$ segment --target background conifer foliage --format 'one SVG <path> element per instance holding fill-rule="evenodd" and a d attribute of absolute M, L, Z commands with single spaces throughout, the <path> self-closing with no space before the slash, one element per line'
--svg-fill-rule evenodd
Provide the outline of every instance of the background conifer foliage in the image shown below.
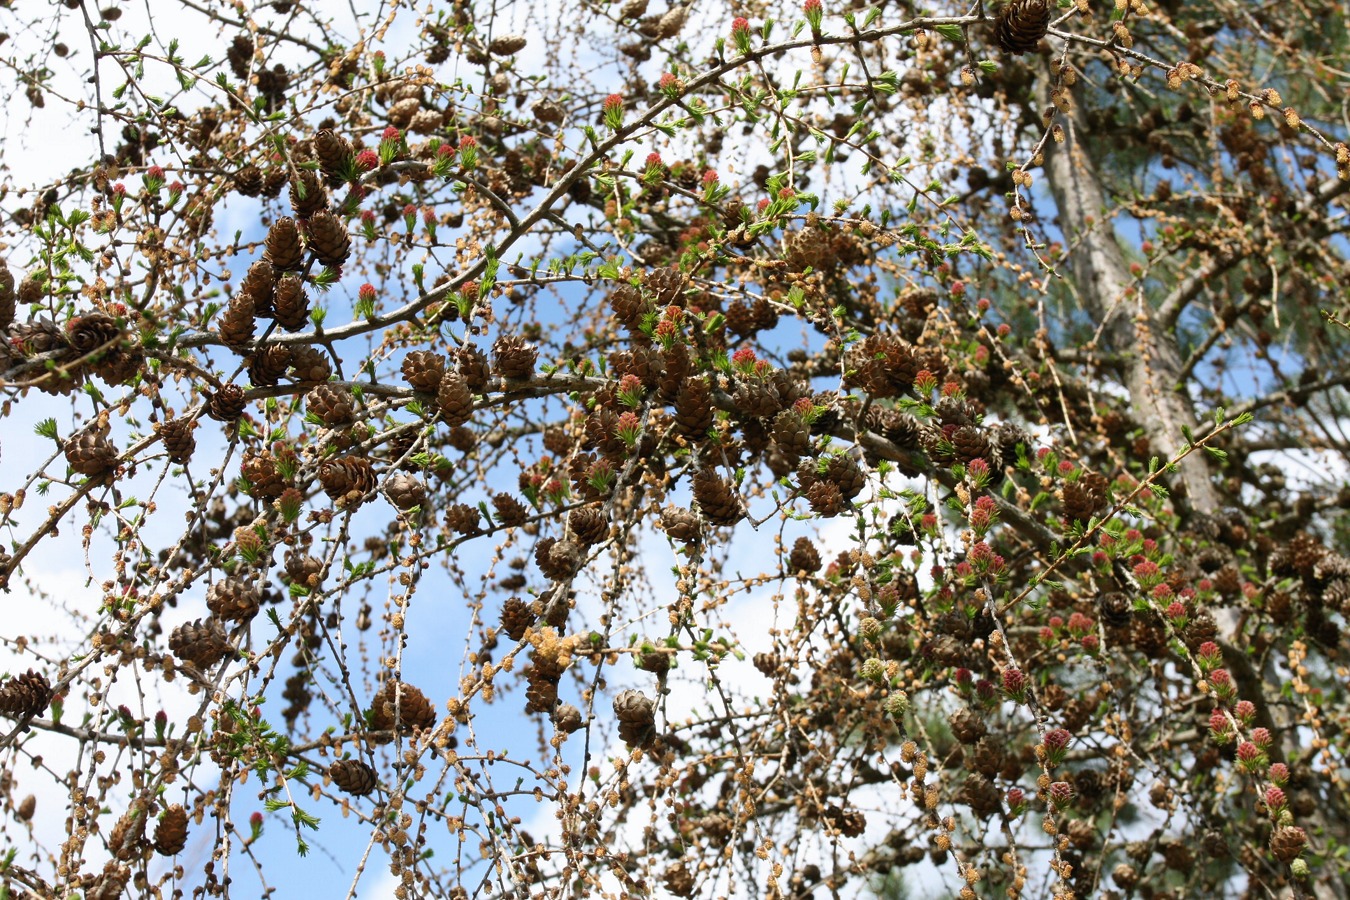
<path fill-rule="evenodd" d="M 353 2 L 0 3 L 0 77 L 7 89 L 2 178 L 0 566 L 0 884 L 9 896 L 767 897 L 1345 897 L 1350 865 L 1346 614 L 1350 614 L 1346 408 L 1350 51 L 1343 11 L 1333 2 L 1021 0 L 963 3 L 556 1 Z"/>

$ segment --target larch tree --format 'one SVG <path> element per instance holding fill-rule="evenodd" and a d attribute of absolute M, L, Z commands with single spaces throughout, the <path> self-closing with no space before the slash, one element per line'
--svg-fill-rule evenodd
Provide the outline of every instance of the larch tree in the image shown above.
<path fill-rule="evenodd" d="M 0 391 L 4 681 L 0 682 L 0 890 L 13 897 L 397 896 L 402 898 L 855 897 L 1346 897 L 1350 872 L 1347 401 L 1350 35 L 1337 4 L 1078 0 L 920 5 L 615 2 L 88 2 L 0 5 L 0 71 L 9 91 L 0 175 Z"/>

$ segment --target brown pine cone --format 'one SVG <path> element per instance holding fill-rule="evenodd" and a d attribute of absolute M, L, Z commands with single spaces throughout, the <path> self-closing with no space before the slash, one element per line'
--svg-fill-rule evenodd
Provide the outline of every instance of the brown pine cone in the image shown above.
<path fill-rule="evenodd" d="M 126 865 L 122 865 L 110 859 L 104 866 L 102 873 L 84 895 L 85 900 L 118 900 L 122 897 L 131 878 L 131 871 Z"/>
<path fill-rule="evenodd" d="M 107 427 L 92 426 L 83 430 L 66 441 L 64 448 L 64 455 L 71 468 L 75 473 L 89 477 L 99 477 L 109 474 L 117 465 L 117 451 L 109 440 Z"/>
<path fill-rule="evenodd" d="M 68 340 L 71 347 L 81 356 L 111 352 L 117 349 L 123 332 L 113 317 L 103 312 L 97 312 L 72 319 L 68 326 Z"/>
<path fill-rule="evenodd" d="M 416 350 L 407 354 L 401 365 L 402 376 L 414 390 L 430 393 L 437 391 L 446 369 L 446 358 L 431 351 Z"/>
<path fill-rule="evenodd" d="M 456 353 L 458 370 L 465 379 L 471 391 L 476 394 L 486 393 L 491 375 L 491 369 L 487 357 L 475 344 L 464 344 Z"/>
<path fill-rule="evenodd" d="M 580 542 L 586 545 L 593 545 L 605 539 L 609 533 L 609 522 L 602 510 L 597 507 L 584 507 L 571 511 L 568 521 L 572 532 Z"/>
<path fill-rule="evenodd" d="M 256 588 L 249 582 L 238 576 L 229 576 L 212 584 L 207 593 L 207 607 L 213 614 L 226 621 L 246 622 L 256 615 L 260 606 L 260 595 Z"/>
<path fill-rule="evenodd" d="M 144 841 L 144 834 L 147 820 L 144 802 L 137 801 L 133 803 L 130 809 L 118 819 L 108 837 L 108 849 L 116 859 L 126 862 L 140 857 Z"/>
<path fill-rule="evenodd" d="M 710 469 L 704 469 L 695 474 L 692 485 L 693 494 L 704 516 L 714 525 L 733 525 L 744 517 L 744 510 L 733 486 Z"/>
<path fill-rule="evenodd" d="M 344 759 L 334 762 L 327 770 L 334 784 L 342 791 L 353 796 L 366 796 L 373 792 L 377 786 L 377 776 L 375 770 L 363 761 L 356 759 Z"/>
<path fill-rule="evenodd" d="M 223 422 L 232 422 L 238 420 L 242 415 L 246 405 L 244 390 L 239 386 L 231 384 L 226 384 L 210 396 L 206 408 L 207 415 L 212 419 Z"/>
<path fill-rule="evenodd" d="M 407 511 L 423 505 L 427 498 L 427 491 L 425 486 L 419 479 L 404 473 L 396 473 L 388 478 L 385 484 L 385 493 L 391 504 L 401 511 Z"/>
<path fill-rule="evenodd" d="M 0 714 L 16 719 L 39 716 L 46 710 L 51 698 L 52 692 L 46 676 L 34 669 L 30 669 L 22 675 L 13 676 L 0 685 Z"/>
<path fill-rule="evenodd" d="M 399 733 L 408 734 L 421 730 L 430 730 L 436 723 L 436 714 L 430 702 L 420 690 L 406 683 L 390 680 L 374 698 L 369 721 L 371 730 L 377 732 L 389 732 L 394 730 L 397 721 Z M 386 736 L 381 742 L 391 740 Z"/>
<path fill-rule="evenodd" d="M 638 691 L 629 689 L 621 692 L 613 700 L 613 708 L 620 725 L 619 731 L 621 739 L 630 747 L 635 748 L 648 746 L 655 737 L 655 705 L 652 700 Z"/>
<path fill-rule="evenodd" d="M 275 459 L 270 453 L 250 451 L 245 452 L 240 465 L 240 476 L 247 484 L 249 495 L 255 498 L 270 501 L 279 498 L 288 486 L 287 481 L 278 470 Z"/>
<path fill-rule="evenodd" d="M 436 401 L 440 417 L 450 427 L 460 426 L 470 421 L 473 411 L 473 397 L 466 379 L 457 371 L 451 370 L 444 373 L 437 388 Z"/>
<path fill-rule="evenodd" d="M 694 895 L 696 888 L 696 882 L 695 877 L 684 863 L 676 863 L 667 868 L 663 876 L 663 884 L 669 892 L 677 897 L 688 898 Z"/>
<path fill-rule="evenodd" d="M 257 387 L 269 387 L 277 385 L 290 367 L 292 356 L 291 348 L 287 345 L 270 344 L 248 356 L 248 370 L 250 382 Z"/>
<path fill-rule="evenodd" d="M 1306 834 L 1302 828 L 1290 826 L 1276 828 L 1270 837 L 1270 847 L 1275 856 L 1282 862 L 1288 863 L 1299 857 L 1305 848 L 1307 841 Z"/>
<path fill-rule="evenodd" d="M 714 424 L 714 411 L 711 390 L 706 381 L 700 378 L 689 378 L 681 385 L 674 402 L 675 423 L 677 432 L 686 437 L 694 439 L 704 439 Z"/>
<path fill-rule="evenodd" d="M 794 575 L 800 572 L 812 575 L 819 571 L 822 561 L 818 551 L 810 538 L 804 536 L 796 538 L 789 557 L 789 572 Z"/>
<path fill-rule="evenodd" d="M 480 531 L 481 512 L 477 507 L 462 503 L 451 505 L 446 511 L 445 518 L 446 528 L 454 533 L 462 535 L 473 535 Z"/>
<path fill-rule="evenodd" d="M 238 293 L 249 295 L 253 301 L 255 317 L 271 317 L 273 313 L 274 296 L 277 277 L 276 271 L 268 259 L 265 257 L 253 263 L 241 283 Z"/>
<path fill-rule="evenodd" d="M 276 272 L 299 272 L 304 268 L 305 252 L 295 220 L 288 216 L 281 216 L 270 226 L 266 239 L 265 257 L 270 263 Z"/>
<path fill-rule="evenodd" d="M 830 457 L 826 466 L 825 477 L 837 484 L 844 499 L 850 501 L 856 497 L 864 488 L 866 484 L 866 477 L 857 463 L 850 454 L 844 453 Z"/>
<path fill-rule="evenodd" d="M 611 306 L 620 322 L 632 329 L 637 329 L 641 324 L 644 317 L 653 310 L 653 305 L 642 293 L 638 288 L 628 284 L 620 284 L 611 293 L 609 298 Z"/>
<path fill-rule="evenodd" d="M 773 437 L 784 453 L 799 456 L 809 453 L 811 445 L 810 427 L 797 410 L 795 408 L 782 410 L 775 418 L 772 431 Z"/>
<path fill-rule="evenodd" d="M 186 845 L 188 826 L 188 813 L 184 807 L 174 803 L 168 807 L 160 818 L 155 830 L 153 842 L 156 852 L 165 856 L 174 856 L 182 851 Z"/>
<path fill-rule="evenodd" d="M 185 623 L 176 627 L 170 635 L 169 646 L 171 652 L 176 658 L 190 663 L 202 671 L 214 666 L 230 652 L 230 645 L 226 634 L 219 621 L 213 618 L 209 618 Z"/>
<path fill-rule="evenodd" d="M 821 479 L 812 483 L 805 493 L 806 498 L 813 511 L 822 517 L 833 517 L 839 515 L 846 507 L 846 503 L 837 484 L 829 480 Z"/>
<path fill-rule="evenodd" d="M 551 712 L 556 706 L 558 698 L 558 686 L 564 669 L 556 661 L 541 659 L 535 656 L 524 673 L 527 683 L 525 712 L 530 713 L 538 713 Z"/>
<path fill-rule="evenodd" d="M 1108 482 L 1105 476 L 1095 472 L 1083 473 L 1077 481 L 1065 484 L 1062 490 L 1064 516 L 1071 521 L 1080 521 L 1086 524 L 1094 514 L 1105 509 L 1107 502 L 1107 490 Z"/>
<path fill-rule="evenodd" d="M 155 430 L 160 436 L 167 455 L 171 462 L 181 465 L 188 462 L 196 446 L 194 432 L 196 425 L 195 420 L 183 419 L 169 419 L 161 423 L 156 423 Z"/>
<path fill-rule="evenodd" d="M 237 352 L 243 352 L 253 341 L 255 333 L 255 303 L 250 295 L 241 292 L 235 295 L 227 306 L 219 321 L 218 329 L 220 338 L 224 344 Z"/>
<path fill-rule="evenodd" d="M 584 562 L 584 557 L 579 545 L 571 541 L 560 541 L 552 537 L 546 537 L 537 542 L 534 554 L 536 563 L 543 575 L 553 581 L 566 581 L 576 574 Z"/>
<path fill-rule="evenodd" d="M 289 172 L 286 167 L 280 167 L 267 171 L 264 177 L 263 196 L 270 198 L 275 198 L 279 196 L 283 188 L 288 184 Z"/>
<path fill-rule="evenodd" d="M 554 708 L 552 716 L 556 728 L 562 733 L 571 734 L 583 727 L 583 720 L 581 712 L 576 706 L 569 704 L 560 704 Z"/>
<path fill-rule="evenodd" d="M 299 331 L 306 327 L 309 321 L 310 309 L 309 299 L 301 278 L 292 274 L 287 274 L 278 279 L 273 297 L 275 320 L 280 327 L 288 331 Z"/>
<path fill-rule="evenodd" d="M 0 261 L 0 331 L 6 331 L 14 320 L 16 309 L 16 303 L 15 278 L 5 262 Z"/>
<path fill-rule="evenodd" d="M 364 501 L 365 495 L 375 488 L 377 482 L 370 459 L 351 455 L 325 461 L 319 468 L 319 479 L 324 491 L 333 502 L 340 507 L 352 506 Z"/>
<path fill-rule="evenodd" d="M 250 163 L 240 168 L 235 174 L 233 178 L 234 189 L 242 196 L 255 197 L 262 193 L 264 186 L 263 174 L 257 166 Z"/>
<path fill-rule="evenodd" d="M 645 288 L 653 295 L 658 306 L 667 306 L 675 303 L 680 299 L 685 283 L 685 276 L 676 267 L 662 267 L 650 271 L 645 274 L 643 279 Z"/>
<path fill-rule="evenodd" d="M 496 513 L 496 517 L 501 525 L 508 527 L 516 527 L 524 524 L 529 516 L 529 509 L 513 496 L 502 491 L 494 495 L 492 502 Z"/>
<path fill-rule="evenodd" d="M 502 630 L 514 641 L 519 641 L 523 639 L 528 628 L 537 621 L 537 617 L 527 602 L 518 597 L 511 597 L 504 603 L 500 619 Z"/>
<path fill-rule="evenodd" d="M 673 344 L 662 353 L 662 370 L 658 385 L 658 393 L 662 403 L 673 404 L 681 388 L 693 370 L 693 364 L 688 348 L 682 344 Z"/>
<path fill-rule="evenodd" d="M 347 139 L 336 134 L 331 129 L 321 129 L 315 136 L 313 143 L 314 152 L 319 162 L 321 171 L 325 176 L 329 186 L 336 187 L 344 183 L 352 173 L 353 146 Z"/>
<path fill-rule="evenodd" d="M 531 377 L 534 373 L 538 352 L 534 346 L 526 342 L 522 337 L 513 335 L 499 337 L 494 343 L 494 371 L 500 376 L 507 379 L 523 379 Z"/>
<path fill-rule="evenodd" d="M 991 462 L 991 448 L 983 433 L 976 425 L 965 425 L 957 428 L 952 434 L 950 439 L 953 447 L 953 454 L 958 462 L 968 465 L 973 459 L 980 458 L 987 462 Z"/>
<path fill-rule="evenodd" d="M 284 559 L 284 569 L 286 578 L 290 584 L 298 585 L 311 590 L 318 588 L 322 582 L 324 563 L 319 558 L 296 549 L 291 549 L 286 552 Z"/>
<path fill-rule="evenodd" d="M 309 217 L 307 225 L 308 239 L 308 247 L 321 265 L 335 269 L 341 267 L 351 254 L 351 239 L 344 223 L 332 213 L 326 210 L 317 210 Z"/>
<path fill-rule="evenodd" d="M 776 415 L 784 406 L 775 385 L 769 380 L 758 378 L 749 378 L 738 381 L 733 393 L 733 400 L 738 414 L 744 418 L 766 418 Z"/>
<path fill-rule="evenodd" d="M 328 192 L 321 182 L 318 174 L 310 169 L 300 170 L 299 177 L 292 176 L 290 183 L 290 204 L 297 219 L 307 219 L 318 211 L 328 209 Z"/>
<path fill-rule="evenodd" d="M 1103 594 L 1099 599 L 1098 603 L 1099 613 L 1104 624 L 1111 627 L 1122 628 L 1129 625 L 1133 617 L 1133 608 L 1129 597 L 1123 592 L 1116 591 Z"/>
<path fill-rule="evenodd" d="M 999 48 L 1007 53 L 1022 54 L 1034 51 L 1048 31 L 1051 15 L 1047 0 L 1012 0 L 999 10 L 995 18 L 994 35 Z"/>
<path fill-rule="evenodd" d="M 661 518 L 661 526 L 671 539 L 685 543 L 698 541 L 702 533 L 697 515 L 689 510 L 667 505 L 662 511 Z"/>
<path fill-rule="evenodd" d="M 350 424 L 355 418 L 355 403 L 350 391 L 343 387 L 329 383 L 314 386 L 306 395 L 306 405 L 308 413 L 314 416 L 326 427 L 334 428 Z"/>
<path fill-rule="evenodd" d="M 979 742 L 987 733 L 987 726 L 982 716 L 970 709 L 962 708 L 952 713 L 949 717 L 949 723 L 954 737 L 962 744 L 973 745 Z"/>
<path fill-rule="evenodd" d="M 311 385 L 327 382 L 333 373 L 327 355 L 317 348 L 309 345 L 300 345 L 293 347 L 291 361 L 292 377 L 302 385 Z"/>

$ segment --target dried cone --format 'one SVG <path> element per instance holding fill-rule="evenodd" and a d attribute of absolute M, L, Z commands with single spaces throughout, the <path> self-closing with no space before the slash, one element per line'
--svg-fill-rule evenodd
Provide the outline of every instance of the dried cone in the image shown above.
<path fill-rule="evenodd" d="M 319 470 L 319 480 L 325 492 L 334 503 L 340 506 L 348 506 L 361 502 L 376 485 L 376 479 L 370 459 L 354 456 L 348 456 L 323 462 Z"/>
<path fill-rule="evenodd" d="M 412 351 L 404 359 L 401 365 L 403 377 L 414 390 L 430 393 L 437 392 L 446 369 L 446 358 L 431 351 Z"/>
<path fill-rule="evenodd" d="M 653 294 L 658 306 L 667 306 L 676 302 L 680 297 L 685 284 L 685 277 L 677 268 L 669 267 L 664 267 L 648 271 L 644 277 L 644 287 Z"/>
<path fill-rule="evenodd" d="M 84 430 L 67 440 L 64 449 L 66 459 L 72 470 L 78 474 L 90 477 L 99 477 L 107 474 L 115 468 L 117 460 L 117 451 L 108 438 L 108 428 L 93 426 Z"/>
<path fill-rule="evenodd" d="M 327 357 L 320 349 L 307 345 L 300 345 L 293 349 L 291 362 L 292 372 L 292 377 L 301 384 L 314 384 L 327 382 L 333 373 Z"/>
<path fill-rule="evenodd" d="M 52 693 L 47 679 L 41 672 L 31 669 L 24 674 L 12 677 L 0 685 L 0 714 L 17 719 L 41 715 L 46 709 L 51 699 Z"/>
<path fill-rule="evenodd" d="M 1047 34 L 1052 13 L 1046 0 L 1012 0 L 997 12 L 993 34 L 1000 49 L 1007 53 L 1022 54 L 1034 51 L 1041 40 Z"/>
<path fill-rule="evenodd" d="M 1108 482 L 1105 476 L 1095 472 L 1084 473 L 1076 482 L 1066 483 L 1062 491 L 1064 516 L 1071 521 L 1077 520 L 1086 524 L 1092 516 L 1106 507 Z"/>
<path fill-rule="evenodd" d="M 237 420 L 242 416 L 246 403 L 245 393 L 241 387 L 231 384 L 227 384 L 211 395 L 206 407 L 206 413 L 212 419 L 223 422 L 232 422 Z"/>
<path fill-rule="evenodd" d="M 351 166 L 350 162 L 353 155 L 353 147 L 347 139 L 336 134 L 331 129 L 321 129 L 315 136 L 313 143 L 314 151 L 329 186 L 335 187 L 344 183 Z"/>
<path fill-rule="evenodd" d="M 629 689 L 621 692 L 613 702 L 613 707 L 620 724 L 619 732 L 620 736 L 630 748 L 645 747 L 655 738 L 655 705 L 652 700 L 638 691 Z"/>
<path fill-rule="evenodd" d="M 310 170 L 301 170 L 298 177 L 291 177 L 290 202 L 296 217 L 300 219 L 307 219 L 318 211 L 326 209 L 328 205 L 328 198 L 326 189 L 322 184 L 317 173 Z"/>
<path fill-rule="evenodd" d="M 973 459 L 980 458 L 989 463 L 992 455 L 990 445 L 982 432 L 978 427 L 971 425 L 958 427 L 952 434 L 951 439 L 954 455 L 957 461 L 963 464 L 969 464 Z"/>
<path fill-rule="evenodd" d="M 554 660 L 540 658 L 536 655 L 524 673 L 527 683 L 526 694 L 527 702 L 525 708 L 526 713 L 538 713 L 551 712 L 556 706 L 558 699 L 558 688 L 564 669 Z"/>
<path fill-rule="evenodd" d="M 254 164 L 248 164 L 239 169 L 234 176 L 233 182 L 236 191 L 243 196 L 255 197 L 262 193 L 264 186 L 263 172 Z"/>
<path fill-rule="evenodd" d="M 240 285 L 239 293 L 249 295 L 253 300 L 255 317 L 269 317 L 273 315 L 274 294 L 277 277 L 276 271 L 270 261 L 265 256 L 251 265 Z"/>
<path fill-rule="evenodd" d="M 304 268 L 305 252 L 295 220 L 287 215 L 277 219 L 270 227 L 267 235 L 265 257 L 277 272 L 289 271 L 298 272 Z"/>
<path fill-rule="evenodd" d="M 230 645 L 224 630 L 219 621 L 213 618 L 180 624 L 171 633 L 169 643 L 170 650 L 176 658 L 188 662 L 202 670 L 206 670 L 220 661 L 230 652 Z"/>
<path fill-rule="evenodd" d="M 255 333 L 255 302 L 249 294 L 241 292 L 235 295 L 228 304 L 219 322 L 219 335 L 222 342 L 235 351 L 242 352 L 252 343 Z"/>
<path fill-rule="evenodd" d="M 796 408 L 781 410 L 774 419 L 772 432 L 774 439 L 785 452 L 798 456 L 806 454 L 810 451 L 811 445 L 810 427 Z"/>
<path fill-rule="evenodd" d="M 518 597 L 511 597 L 504 603 L 501 615 L 501 623 L 502 629 L 513 641 L 519 641 L 523 639 L 528 628 L 535 623 L 537 617 L 527 602 Z"/>
<path fill-rule="evenodd" d="M 269 501 L 279 498 L 289 485 L 278 470 L 275 458 L 265 452 L 246 451 L 240 466 L 240 475 L 247 483 L 249 496 Z"/>
<path fill-rule="evenodd" d="M 13 323 L 16 310 L 15 278 L 5 263 L 0 260 L 0 331 L 5 331 Z"/>
<path fill-rule="evenodd" d="M 475 344 L 464 344 L 456 353 L 458 369 L 460 373 L 466 379 L 471 391 L 480 395 L 486 391 L 491 374 L 491 369 L 487 357 Z"/>
<path fill-rule="evenodd" d="M 182 419 L 169 419 L 156 425 L 156 432 L 160 435 L 167 455 L 171 462 L 181 465 L 187 463 L 195 449 L 195 437 L 193 433 L 196 427 L 196 420 Z"/>
<path fill-rule="evenodd" d="M 571 734 L 583 727 L 583 718 L 581 712 L 576 706 L 569 704 L 561 704 L 555 707 L 552 715 L 555 726 L 562 733 Z"/>
<path fill-rule="evenodd" d="M 706 437 L 714 422 L 714 411 L 711 390 L 707 383 L 701 378 L 688 379 L 681 385 L 674 404 L 676 430 L 683 436 L 697 439 Z"/>
<path fill-rule="evenodd" d="M 418 730 L 428 730 L 434 726 L 436 719 L 435 712 L 425 695 L 416 687 L 402 682 L 392 680 L 387 682 L 372 703 L 370 726 L 374 732 L 394 732 L 396 721 L 399 733 L 408 734 Z"/>
<path fill-rule="evenodd" d="M 257 387 L 269 387 L 277 385 L 290 367 L 292 356 L 292 349 L 288 345 L 269 344 L 248 357 L 248 370 L 250 382 Z"/>
<path fill-rule="evenodd" d="M 701 531 L 697 515 L 689 510 L 667 505 L 662 511 L 661 518 L 661 526 L 671 539 L 685 543 L 697 541 L 700 537 Z"/>
<path fill-rule="evenodd" d="M 423 505 L 427 498 L 427 491 L 425 486 L 418 478 L 402 473 L 396 473 L 387 480 L 385 486 L 385 493 L 391 504 L 400 510 L 407 511 Z"/>
<path fill-rule="evenodd" d="M 801 572 L 812 575 L 819 571 L 821 564 L 821 558 L 817 549 L 812 541 L 807 537 L 803 536 L 796 539 L 789 557 L 789 568 L 792 575 Z"/>
<path fill-rule="evenodd" d="M 72 320 L 68 327 L 68 339 L 72 348 L 81 356 L 111 352 L 116 349 L 123 332 L 113 317 L 105 313 L 95 312 Z"/>
<path fill-rule="evenodd" d="M 609 533 L 609 523 L 603 511 L 596 507 L 586 507 L 573 510 L 569 515 L 569 526 L 577 539 L 584 544 L 591 545 L 598 543 L 606 538 Z"/>
<path fill-rule="evenodd" d="M 1126 627 L 1131 623 L 1133 616 L 1133 605 L 1128 595 L 1118 591 L 1104 593 L 1099 599 L 1098 604 L 1099 612 L 1102 620 L 1107 626 L 1119 628 Z"/>
<path fill-rule="evenodd" d="M 733 525 L 744 516 L 744 511 L 733 487 L 725 480 L 712 471 L 705 469 L 695 474 L 693 481 L 693 494 L 706 518 L 715 525 Z"/>
<path fill-rule="evenodd" d="M 341 791 L 354 796 L 366 796 L 373 792 L 378 784 L 375 770 L 363 761 L 355 759 L 344 759 L 333 763 L 328 769 L 328 774 Z"/>
<path fill-rule="evenodd" d="M 501 377 L 509 379 L 524 379 L 533 376 L 538 354 L 537 349 L 520 337 L 512 335 L 499 337 L 494 344 L 494 369 Z"/>
<path fill-rule="evenodd" d="M 146 821 L 144 803 L 137 801 L 131 807 L 116 823 L 108 836 L 108 848 L 116 859 L 126 862 L 139 858 L 144 840 Z"/>
<path fill-rule="evenodd" d="M 324 383 L 316 386 L 310 390 L 306 396 L 307 411 L 318 418 L 323 425 L 333 428 L 349 424 L 355 419 L 355 406 L 351 393 L 346 389 L 333 384 Z"/>
<path fill-rule="evenodd" d="M 257 615 L 260 605 L 260 597 L 258 591 L 246 580 L 237 576 L 229 576 L 213 584 L 207 591 L 207 607 L 214 614 L 223 620 L 245 622 Z"/>
<path fill-rule="evenodd" d="M 480 530 L 481 513 L 477 507 L 462 503 L 458 503 L 447 508 L 445 516 L 445 525 L 451 532 L 462 535 L 470 535 L 477 534 Z"/>
<path fill-rule="evenodd" d="M 175 856 L 185 848 L 187 837 L 188 813 L 184 807 L 174 803 L 168 807 L 161 817 L 155 829 L 153 842 L 156 852 L 165 856 Z"/>
<path fill-rule="evenodd" d="M 473 397 L 466 380 L 459 372 L 451 370 L 444 373 L 437 388 L 436 401 L 441 420 L 451 427 L 463 425 L 470 420 L 473 412 Z"/>
<path fill-rule="evenodd" d="M 542 573 L 552 581 L 565 581 L 571 578 L 581 567 L 584 561 L 581 549 L 574 541 L 559 541 L 551 536 L 540 540 L 535 547 L 535 561 Z"/>
<path fill-rule="evenodd" d="M 297 275 L 289 274 L 278 279 L 274 294 L 274 316 L 278 325 L 285 330 L 294 332 L 305 328 L 309 321 L 310 310 L 309 299 L 301 279 Z"/>
<path fill-rule="evenodd" d="M 1302 828 L 1286 826 L 1275 829 L 1270 838 L 1270 847 L 1275 856 L 1282 862 L 1288 863 L 1299 857 L 1305 848 L 1307 841 L 1306 834 Z"/>
<path fill-rule="evenodd" d="M 493 38 L 488 47 L 490 53 L 500 56 L 508 56 L 516 54 L 525 47 L 527 42 L 525 36 L 518 34 L 509 34 Z"/>
<path fill-rule="evenodd" d="M 528 508 L 513 496 L 503 492 L 495 494 L 492 501 L 496 512 L 498 521 L 505 527 L 516 527 L 522 525 L 527 521 L 529 514 Z"/>
<path fill-rule="evenodd" d="M 847 500 L 852 500 L 862 491 L 866 483 L 865 475 L 855 460 L 848 454 L 840 454 L 830 458 L 826 467 L 825 476 L 839 486 L 840 494 Z"/>
<path fill-rule="evenodd" d="M 319 210 L 310 216 L 308 222 L 308 245 L 321 265 L 331 268 L 340 268 L 351 254 L 351 240 L 344 223 L 336 216 L 327 210 Z"/>

